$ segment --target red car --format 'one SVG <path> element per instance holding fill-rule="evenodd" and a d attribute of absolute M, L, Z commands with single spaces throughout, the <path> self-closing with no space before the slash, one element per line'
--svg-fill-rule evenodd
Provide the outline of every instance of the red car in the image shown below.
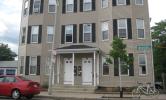
<path fill-rule="evenodd" d="M 40 84 L 36 82 L 34 82 L 25 78 L 21 76 L 0 76 L 0 95 L 3 96 L 11 96 L 12 98 L 17 100 L 18 99 L 23 96 L 24 97 L 28 98 L 26 99 L 30 99 L 35 95 L 36 95 L 40 93 Z"/>

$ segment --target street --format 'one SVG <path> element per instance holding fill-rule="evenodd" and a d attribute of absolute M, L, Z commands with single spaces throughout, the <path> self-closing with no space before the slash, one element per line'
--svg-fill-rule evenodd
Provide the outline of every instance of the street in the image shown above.
<path fill-rule="evenodd" d="M 35 97 L 30 100 L 54 100 L 56 99 L 46 98 L 42 98 L 36 97 L 38 98 Z M 0 100 L 14 100 L 12 98 L 8 97 L 1 97 L 0 95 Z M 27 100 L 29 99 L 21 98 L 23 99 L 19 99 L 22 100 Z"/>

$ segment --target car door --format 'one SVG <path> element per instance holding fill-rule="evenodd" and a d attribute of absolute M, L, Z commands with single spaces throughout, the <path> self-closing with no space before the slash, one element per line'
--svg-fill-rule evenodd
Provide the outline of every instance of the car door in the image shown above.
<path fill-rule="evenodd" d="M 0 95 L 3 95 L 3 86 L 4 76 L 0 76 Z"/>

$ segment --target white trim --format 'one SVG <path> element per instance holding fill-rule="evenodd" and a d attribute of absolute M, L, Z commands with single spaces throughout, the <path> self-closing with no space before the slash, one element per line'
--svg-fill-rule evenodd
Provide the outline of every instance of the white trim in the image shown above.
<path fill-rule="evenodd" d="M 70 25 L 65 25 L 65 42 L 66 44 L 71 43 L 73 43 L 73 35 L 74 25 L 72 24 L 68 24 Z M 72 28 L 72 35 L 71 33 L 72 37 L 72 42 L 66 42 L 66 27 L 69 26 L 67 27 L 71 26 Z"/>
<path fill-rule="evenodd" d="M 109 7 L 109 1 L 107 0 L 106 3 L 107 1 L 107 6 L 104 7 L 103 4 L 103 0 L 101 0 L 101 8 L 103 8 L 104 9 Z"/>
<path fill-rule="evenodd" d="M 147 62 L 147 55 L 145 53 L 141 53 L 139 54 L 138 55 L 138 67 L 139 71 L 138 69 L 139 76 L 147 76 L 148 75 Z M 139 56 L 142 56 L 140 55 L 144 55 L 145 59 L 145 62 L 146 74 L 144 74 L 140 73 L 140 67 L 139 60 Z"/>
<path fill-rule="evenodd" d="M 124 0 L 125 3 L 123 4 L 119 4 L 118 1 L 119 0 L 117 0 L 116 4 L 119 5 L 126 5 L 126 1 L 127 0 Z"/>
<path fill-rule="evenodd" d="M 92 41 L 92 23 L 85 23 L 87 24 L 83 24 L 83 43 L 91 43 Z M 90 41 L 84 41 L 84 37 L 85 31 L 84 33 L 85 29 L 84 31 L 85 27 L 84 29 L 85 25 L 90 25 Z"/>
<path fill-rule="evenodd" d="M 137 0 L 135 0 L 135 5 L 144 5 L 144 0 L 142 0 L 142 4 L 137 4 L 137 1 L 136 3 Z"/>
<path fill-rule="evenodd" d="M 37 75 L 37 56 L 30 56 L 29 59 L 30 63 L 29 64 L 29 75 Z M 35 74 L 31 74 L 30 71 L 31 61 L 32 63 L 31 58 L 34 57 L 36 58 L 36 64 L 35 68 L 36 66 L 36 70 Z"/>
<path fill-rule="evenodd" d="M 126 29 L 126 38 L 120 38 L 123 39 L 128 39 L 128 30 L 127 19 L 118 19 L 118 24 L 117 22 L 118 26 L 118 36 L 120 39 L 119 34 L 119 29 Z M 121 20 L 125 20 L 126 27 L 125 28 L 123 27 L 124 28 L 120 27 L 119 26 L 119 21 Z"/>
<path fill-rule="evenodd" d="M 145 23 L 144 19 L 138 18 L 136 20 L 136 25 L 137 37 L 139 39 L 146 39 L 145 30 Z M 143 28 L 142 28 L 144 31 L 144 38 L 139 38 L 138 35 L 139 37 L 138 33 L 138 29 L 137 24 L 138 26 L 138 19 L 139 21 L 142 20 L 143 22 Z"/>

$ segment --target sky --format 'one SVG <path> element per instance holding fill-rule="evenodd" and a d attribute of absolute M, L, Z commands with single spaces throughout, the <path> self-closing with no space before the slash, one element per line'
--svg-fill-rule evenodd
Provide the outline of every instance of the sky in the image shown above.
<path fill-rule="evenodd" d="M 20 29 L 21 13 L 22 4 L 22 0 L 0 0 L 0 43 L 3 43 L 8 44 L 12 51 L 18 53 L 18 45 Z M 149 12 L 151 20 L 151 26 L 154 26 L 156 22 L 160 22 L 162 20 L 166 19 L 166 15 L 165 11 L 166 7 L 166 0 L 148 0 L 149 2 Z"/>

